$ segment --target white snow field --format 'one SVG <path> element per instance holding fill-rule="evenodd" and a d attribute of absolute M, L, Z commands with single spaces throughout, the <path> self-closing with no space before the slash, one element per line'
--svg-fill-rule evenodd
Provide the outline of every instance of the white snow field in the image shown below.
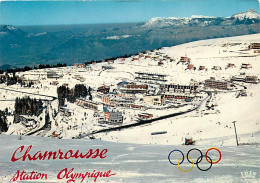
<path fill-rule="evenodd" d="M 259 156 L 260 151 L 259 146 L 233 146 L 219 147 L 222 157 L 219 163 L 215 164 L 207 171 L 200 171 L 196 166 L 189 172 L 182 172 L 178 167 L 169 163 L 168 156 L 171 151 L 177 149 L 181 150 L 186 155 L 191 148 L 199 148 L 204 155 L 210 146 L 152 145 L 117 143 L 95 140 L 86 140 L 56 139 L 37 137 L 24 136 L 20 141 L 18 136 L 0 135 L 0 142 L 1 146 L 0 151 L 0 182 L 6 183 L 13 177 L 17 170 L 24 170 L 28 173 L 34 171 L 48 174 L 47 180 L 38 181 L 38 179 L 30 182 L 66 182 L 66 179 L 58 180 L 57 175 L 62 169 L 67 168 L 69 169 L 74 168 L 73 173 L 81 173 L 97 171 L 106 171 L 111 170 L 115 175 L 108 178 L 100 177 L 95 182 L 106 183 L 178 183 L 188 182 L 197 183 L 259 183 L 259 165 L 260 161 Z M 11 162 L 11 158 L 14 151 L 22 145 L 26 148 L 31 144 L 33 149 L 28 153 L 32 155 L 38 151 L 57 151 L 59 148 L 64 153 L 70 149 L 74 151 L 78 150 L 84 154 L 90 149 L 98 149 L 108 148 L 107 157 L 103 159 L 75 159 L 71 158 L 67 160 L 51 160 L 21 161 Z M 211 150 L 208 155 L 213 161 L 217 161 L 219 157 L 218 151 Z M 181 156 L 177 151 L 170 155 L 171 162 L 176 163 Z M 210 165 L 204 158 L 199 165 L 200 168 L 207 169 Z M 182 169 L 187 170 L 192 166 L 185 160 L 181 165 Z M 195 160 L 199 154 L 196 152 L 192 152 L 188 155 Z M 94 178 L 86 178 L 83 182 L 94 182 Z M 79 182 L 82 180 L 77 178 L 75 182 Z M 29 182 L 27 181 L 19 181 L 22 182 Z"/>

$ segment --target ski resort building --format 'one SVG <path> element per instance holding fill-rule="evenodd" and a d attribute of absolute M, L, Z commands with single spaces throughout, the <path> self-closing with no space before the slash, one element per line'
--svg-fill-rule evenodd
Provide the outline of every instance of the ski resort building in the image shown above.
<path fill-rule="evenodd" d="M 186 57 L 181 57 L 179 62 L 184 63 L 189 63 L 190 62 L 190 58 Z"/>
<path fill-rule="evenodd" d="M 113 110 L 109 110 L 109 109 L 105 107 L 103 108 L 104 112 L 104 120 L 103 122 L 111 124 L 122 124 L 123 122 L 123 117 L 122 112 L 117 111 Z"/>
<path fill-rule="evenodd" d="M 103 110 L 103 105 L 95 102 L 84 99 L 76 99 L 76 103 L 77 105 L 82 107 L 86 109 L 90 109 L 95 111 L 99 111 Z"/>
<path fill-rule="evenodd" d="M 205 70 L 206 69 L 205 66 L 201 66 L 200 65 L 199 70 Z"/>
<path fill-rule="evenodd" d="M 164 104 L 164 97 L 160 95 L 155 95 L 157 96 L 144 96 L 143 101 L 147 104 L 151 105 L 155 105 L 160 106 Z"/>
<path fill-rule="evenodd" d="M 110 89 L 110 87 L 108 86 L 103 85 L 103 86 L 98 87 L 97 92 L 98 92 L 105 93 L 103 94 L 109 93 Z"/>
<path fill-rule="evenodd" d="M 140 113 L 142 114 L 138 114 L 138 117 L 142 119 L 148 119 L 153 117 L 153 114 L 145 113 Z"/>
<path fill-rule="evenodd" d="M 231 79 L 231 81 L 243 82 L 250 83 L 258 83 L 258 77 L 256 76 L 243 76 L 245 75 L 241 76 L 242 75 L 238 76 L 233 76 Z"/>
<path fill-rule="evenodd" d="M 192 101 L 196 96 L 194 95 L 196 94 L 182 93 L 165 93 L 164 95 L 163 93 L 165 100 L 173 101 L 176 100 L 184 100 L 188 102 Z"/>
<path fill-rule="evenodd" d="M 134 99 L 129 97 L 127 98 L 119 96 L 105 95 L 102 96 L 102 101 L 104 105 L 108 106 L 119 107 L 129 107 L 133 104 L 135 100 Z"/>
<path fill-rule="evenodd" d="M 164 82 L 168 81 L 166 79 L 166 75 L 162 74 L 149 73 L 143 72 L 135 72 L 136 75 L 138 75 L 134 78 L 141 81 L 153 81 Z"/>
<path fill-rule="evenodd" d="M 236 65 L 232 63 L 228 63 L 227 67 L 225 68 L 234 68 L 235 66 Z"/>
<path fill-rule="evenodd" d="M 226 90 L 228 89 L 230 85 L 229 82 L 225 81 L 219 81 L 212 78 L 211 79 L 205 80 L 205 86 L 206 88 L 210 88 L 222 90 Z"/>
<path fill-rule="evenodd" d="M 48 71 L 47 74 L 47 78 L 60 78 L 64 76 L 58 74 L 57 72 L 53 71 Z"/>
<path fill-rule="evenodd" d="M 249 47 L 249 49 L 260 49 L 260 43 L 251 43 Z"/>
<path fill-rule="evenodd" d="M 212 70 L 221 70 L 223 69 L 219 66 L 214 66 L 213 65 Z"/>
<path fill-rule="evenodd" d="M 158 66 L 160 66 L 164 65 L 164 63 L 160 61 L 159 63 L 158 61 Z"/>
<path fill-rule="evenodd" d="M 245 82 L 248 83 L 257 83 L 258 81 L 258 77 L 256 76 L 246 76 L 245 78 Z"/>
<path fill-rule="evenodd" d="M 242 62 L 241 69 L 247 69 L 252 68 L 251 64 L 247 64 L 243 63 Z"/>
<path fill-rule="evenodd" d="M 138 93 L 146 93 L 148 88 L 148 85 L 142 84 L 128 83 L 125 87 L 121 87 L 120 90 L 121 93 L 135 94 Z"/>
<path fill-rule="evenodd" d="M 163 93 L 167 92 L 170 93 L 195 93 L 197 92 L 198 84 L 192 83 L 194 84 L 187 85 L 171 84 L 161 85 L 160 88 Z"/>

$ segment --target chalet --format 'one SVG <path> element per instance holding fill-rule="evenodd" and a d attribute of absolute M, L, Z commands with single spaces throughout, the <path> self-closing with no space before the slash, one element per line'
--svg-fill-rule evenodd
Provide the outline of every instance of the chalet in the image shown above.
<path fill-rule="evenodd" d="M 190 58 L 186 57 L 181 57 L 180 60 L 180 62 L 185 63 L 189 62 L 188 63 L 190 62 Z"/>
<path fill-rule="evenodd" d="M 114 63 L 114 61 L 112 60 L 108 60 L 109 65 L 110 64 Z"/>
<path fill-rule="evenodd" d="M 230 85 L 229 82 L 225 81 L 218 81 L 214 79 L 207 79 L 209 80 L 205 80 L 205 86 L 206 88 L 210 88 L 222 90 L 226 90 L 228 89 Z"/>
<path fill-rule="evenodd" d="M 142 119 L 148 119 L 153 117 L 153 114 L 145 113 L 140 113 L 142 114 L 138 114 L 138 117 Z"/>
<path fill-rule="evenodd" d="M 214 66 L 213 65 L 212 70 L 221 70 L 223 69 L 219 66 Z"/>
<path fill-rule="evenodd" d="M 195 144 L 195 140 L 194 142 L 192 138 L 185 138 L 185 145 L 194 145 Z"/>
<path fill-rule="evenodd" d="M 252 43 L 249 45 L 249 49 L 260 49 L 260 43 Z"/>
<path fill-rule="evenodd" d="M 252 68 L 251 64 L 246 64 L 242 63 L 241 68 L 242 69 L 247 69 Z"/>
<path fill-rule="evenodd" d="M 52 80 L 51 85 L 58 85 L 60 83 L 57 81 L 53 81 Z"/>
<path fill-rule="evenodd" d="M 119 60 L 124 62 L 125 60 L 125 58 L 122 58 Z"/>
<path fill-rule="evenodd" d="M 138 57 L 134 57 L 132 60 L 134 61 L 138 61 L 140 59 Z"/>
<path fill-rule="evenodd" d="M 151 55 L 146 55 L 145 58 L 151 58 Z"/>
<path fill-rule="evenodd" d="M 86 109 L 90 109 L 92 110 L 99 111 L 103 109 L 103 105 L 95 102 L 83 99 L 76 99 L 76 105 L 80 106 Z"/>
<path fill-rule="evenodd" d="M 159 106 L 164 104 L 164 97 L 160 95 L 155 95 L 157 96 L 144 96 L 143 101 L 147 104 L 151 105 L 155 105 Z"/>
<path fill-rule="evenodd" d="M 194 65 L 193 64 L 189 64 L 187 68 L 187 69 L 192 70 L 190 69 L 194 69 Z"/>
<path fill-rule="evenodd" d="M 103 94 L 109 93 L 110 89 L 110 87 L 108 86 L 103 85 L 103 86 L 98 87 L 97 92 L 98 92 L 105 93 Z"/>
<path fill-rule="evenodd" d="M 163 58 L 166 59 L 167 59 L 168 55 L 164 55 Z"/>
<path fill-rule="evenodd" d="M 154 58 L 152 59 L 159 60 L 160 57 L 159 56 L 155 56 L 156 57 L 152 57 Z"/>
<path fill-rule="evenodd" d="M 200 65 L 199 70 L 205 70 L 205 66 L 201 66 Z"/>
<path fill-rule="evenodd" d="M 160 66 L 164 65 L 164 63 L 160 61 L 159 63 L 158 61 L 158 66 Z"/>
<path fill-rule="evenodd" d="M 77 66 L 82 68 L 86 66 L 83 64 L 80 64 Z"/>
<path fill-rule="evenodd" d="M 232 63 L 228 63 L 227 67 L 225 68 L 234 68 L 235 66 L 236 65 Z"/>
<path fill-rule="evenodd" d="M 145 56 L 144 55 L 143 53 L 139 53 L 139 55 L 140 58 Z"/>

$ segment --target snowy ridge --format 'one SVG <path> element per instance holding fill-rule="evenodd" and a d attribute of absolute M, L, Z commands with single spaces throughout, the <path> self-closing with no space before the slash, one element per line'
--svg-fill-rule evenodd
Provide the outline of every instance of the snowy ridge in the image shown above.
<path fill-rule="evenodd" d="M 240 20 L 249 19 L 260 19 L 260 15 L 255 12 L 255 11 L 251 9 L 245 12 L 233 15 L 232 17 Z"/>
<path fill-rule="evenodd" d="M 190 17 L 180 17 L 182 18 L 176 17 L 157 17 L 153 18 L 148 21 L 144 23 L 143 27 L 162 27 L 175 25 L 176 26 L 181 26 L 191 24 L 197 25 L 196 24 L 203 26 L 211 24 L 213 25 L 217 24 L 216 25 L 222 22 L 233 20 L 238 20 L 237 19 L 241 21 L 249 19 L 255 19 L 260 20 L 260 15 L 255 12 L 254 10 L 250 9 L 248 11 L 236 14 L 230 17 L 215 17 L 199 15 L 193 15 Z M 233 22 L 234 25 L 237 22 Z"/>
<path fill-rule="evenodd" d="M 162 27 L 166 26 L 175 25 L 181 26 L 182 25 L 186 25 L 190 23 L 192 23 L 193 20 L 198 19 L 212 19 L 215 17 L 206 17 L 195 15 L 193 15 L 193 16 L 189 18 L 185 17 L 186 18 L 171 17 L 165 18 L 161 17 L 157 17 L 153 18 L 144 24 L 145 27 L 157 26 Z M 198 21 L 197 22 L 198 24 Z M 205 23 L 206 25 L 206 22 Z"/>

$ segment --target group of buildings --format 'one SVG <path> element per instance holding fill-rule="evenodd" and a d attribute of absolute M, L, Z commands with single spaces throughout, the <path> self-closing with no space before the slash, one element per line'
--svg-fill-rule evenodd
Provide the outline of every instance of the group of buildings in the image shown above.
<path fill-rule="evenodd" d="M 250 83 L 257 83 L 258 79 L 257 76 L 234 76 L 229 80 L 218 80 L 213 77 L 200 83 L 193 81 L 186 85 L 174 83 L 168 83 L 168 78 L 166 74 L 144 72 L 138 71 L 140 72 L 135 72 L 133 81 L 127 81 L 125 80 L 118 83 L 114 86 L 102 85 L 95 89 L 96 93 L 95 97 L 99 98 L 99 102 L 95 102 L 82 99 L 77 99 L 76 104 L 85 108 L 103 112 L 103 116 L 100 116 L 99 123 L 122 124 L 124 118 L 122 112 L 115 110 L 121 107 L 141 110 L 137 116 L 141 119 L 148 119 L 153 117 L 153 115 L 148 113 L 142 112 L 143 111 L 150 108 L 154 108 L 158 109 L 159 106 L 163 106 L 170 102 L 180 101 L 185 102 L 191 102 L 196 98 L 202 98 L 199 94 L 201 90 L 201 87 L 205 89 L 224 90 L 230 90 L 232 81 L 236 81 Z M 154 53 L 148 51 L 132 57 L 131 61 L 138 61 L 141 59 L 151 59 L 158 61 L 158 65 L 163 65 L 163 61 L 167 60 L 170 61 L 175 61 L 174 59 L 155 50 Z M 179 63 L 186 65 L 188 70 L 196 70 L 189 57 L 185 56 L 180 58 Z M 112 65 L 104 65 L 101 70 L 107 70 L 116 69 Z M 248 69 L 252 68 L 251 64 L 242 63 L 241 69 Z M 248 49 L 259 49 L 259 44 L 251 44 Z M 225 69 L 233 68 L 237 67 L 232 63 L 228 63 Z M 215 65 L 210 69 L 218 71 L 223 69 L 219 66 Z M 201 65 L 197 70 L 207 70 L 205 66 Z M 119 63 L 124 63 L 126 59 L 122 58 L 123 59 L 117 59 Z M 113 64 L 114 60 L 109 60 L 108 63 Z M 77 67 L 81 67 L 79 64 Z"/>

